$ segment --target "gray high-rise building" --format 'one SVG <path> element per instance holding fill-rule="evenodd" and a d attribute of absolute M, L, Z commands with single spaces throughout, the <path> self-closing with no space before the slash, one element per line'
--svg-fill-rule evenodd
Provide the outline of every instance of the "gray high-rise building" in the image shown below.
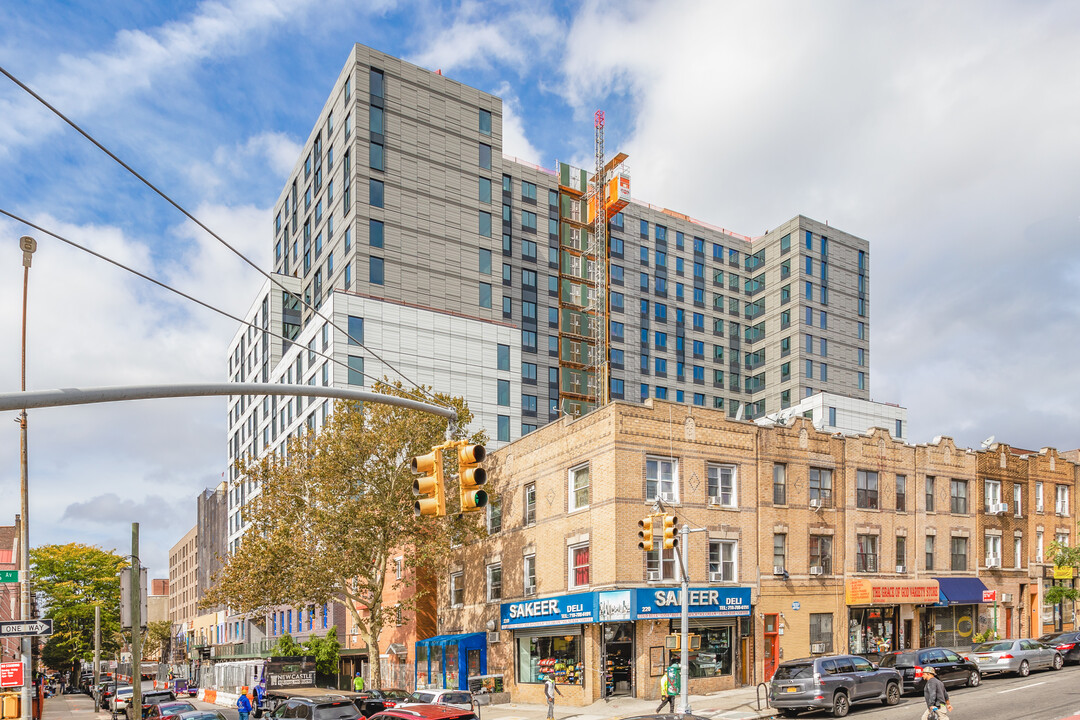
<path fill-rule="evenodd" d="M 274 207 L 274 276 L 411 379 L 465 397 L 496 447 L 558 417 L 568 394 L 582 390 L 565 347 L 560 365 L 560 309 L 578 289 L 568 212 L 559 168 L 543 168 L 503 155 L 503 104 L 498 97 L 358 44 L 354 46 Z M 869 399 L 869 249 L 866 241 L 800 215 L 754 239 L 636 200 L 610 217 L 607 255 L 610 398 L 634 400 L 653 397 L 725 409 L 728 415 L 754 419 L 793 405 L 818 391 Z M 276 287 L 267 282 L 246 316 L 252 323 L 292 339 L 288 343 L 242 326 L 229 349 L 229 376 L 235 381 L 294 382 L 333 385 L 365 385 L 394 372 Z M 231 478 L 237 480 L 236 459 L 272 450 L 305 427 L 319 428 L 331 404 L 314 400 L 236 397 L 229 402 Z M 247 483 L 229 494 L 229 543 L 234 547 L 245 529 L 240 508 L 259 489 Z"/>

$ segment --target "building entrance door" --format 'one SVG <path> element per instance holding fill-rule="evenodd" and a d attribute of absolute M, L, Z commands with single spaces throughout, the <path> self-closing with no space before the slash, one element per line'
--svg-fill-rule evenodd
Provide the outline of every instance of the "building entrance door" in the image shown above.
<path fill-rule="evenodd" d="M 777 614 L 765 614 L 764 619 L 764 682 L 769 682 L 773 675 L 779 662 L 779 637 L 778 628 L 779 626 Z"/>
<path fill-rule="evenodd" d="M 603 626 L 604 650 L 603 666 L 604 670 L 604 697 L 621 696 L 634 696 L 633 671 L 634 645 L 634 622 L 608 623 Z"/>

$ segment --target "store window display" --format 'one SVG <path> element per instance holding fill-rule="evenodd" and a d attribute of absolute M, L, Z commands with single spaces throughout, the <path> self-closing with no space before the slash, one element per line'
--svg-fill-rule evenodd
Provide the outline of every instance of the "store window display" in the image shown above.
<path fill-rule="evenodd" d="M 896 646 L 897 609 L 894 605 L 889 607 L 850 608 L 849 637 L 849 652 L 861 655 L 879 655 L 889 652 Z"/>
<path fill-rule="evenodd" d="M 521 637 L 517 638 L 517 675 L 519 683 L 543 683 L 542 675 L 550 675 L 557 684 L 584 684 L 584 665 L 582 659 L 582 636 L 568 636 L 554 637 Z"/>
<path fill-rule="evenodd" d="M 692 631 L 700 635 L 700 651 L 689 653 L 689 675 L 691 679 L 696 678 L 715 677 L 733 674 L 734 660 L 734 626 L 720 627 L 696 628 Z"/>

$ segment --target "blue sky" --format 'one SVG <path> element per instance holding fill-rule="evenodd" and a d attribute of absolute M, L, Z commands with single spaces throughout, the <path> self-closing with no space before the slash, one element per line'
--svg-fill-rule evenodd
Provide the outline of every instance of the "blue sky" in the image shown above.
<path fill-rule="evenodd" d="M 753 236 L 801 213 L 870 240 L 872 260 L 871 395 L 907 407 L 914 442 L 946 434 L 971 447 L 987 436 L 1027 448 L 1080 446 L 1080 373 L 1077 369 L 1080 269 L 1080 73 L 1080 10 L 1073 2 L 918 2 L 899 4 L 693 1 L 545 3 L 400 1 L 348 2 L 20 2 L 0 3 L 0 65 L 27 83 L 266 268 L 270 251 L 270 209 L 354 41 L 407 59 L 504 98 L 506 153 L 552 168 L 556 159 L 590 163 L 593 111 L 606 110 L 608 150 L 629 152 L 635 197 Z M 194 522 L 194 495 L 220 477 L 226 463 L 224 401 L 207 399 L 40 411 L 31 414 L 32 542 L 78 541 L 124 548 L 132 519 L 143 521 L 145 555 L 159 577 L 167 573 L 166 551 Z M 0 77 L 0 205 L 240 315 L 246 311 L 260 278 L 8 81 Z M 225 350 L 234 329 L 230 322 L 174 300 L 147 284 L 40 236 L 31 281 L 29 388 L 225 379 Z M 15 240 L 27 229 L 0 219 L 0 338 L 0 389 L 17 390 L 21 269 Z M 0 424 L 0 517 L 17 512 L 17 425 Z"/>

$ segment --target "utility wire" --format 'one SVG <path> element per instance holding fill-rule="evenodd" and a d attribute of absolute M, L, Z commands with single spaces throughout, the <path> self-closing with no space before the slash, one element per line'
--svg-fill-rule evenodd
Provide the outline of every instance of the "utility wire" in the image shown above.
<path fill-rule="evenodd" d="M 186 217 L 280 289 L 292 297 L 320 318 L 342 333 L 354 344 L 358 345 L 380 362 L 422 393 L 432 399 L 435 404 L 450 407 L 447 403 L 415 382 L 358 340 L 299 296 L 294 293 L 212 230 L 164 192 L 144 177 L 42 97 L 0 65 L 0 72 L 102 151 Z"/>
<path fill-rule="evenodd" d="M 63 242 L 133 274 L 171 292 L 230 319 L 276 338 L 281 339 L 289 343 L 295 343 L 295 340 L 259 327 L 253 323 L 231 314 L 170 286 L 137 270 L 55 233 L 12 213 L 0 208 L 0 213 L 16 221 Z M 321 352 L 308 349 L 309 351 L 346 369 L 350 369 L 348 364 Z"/>

